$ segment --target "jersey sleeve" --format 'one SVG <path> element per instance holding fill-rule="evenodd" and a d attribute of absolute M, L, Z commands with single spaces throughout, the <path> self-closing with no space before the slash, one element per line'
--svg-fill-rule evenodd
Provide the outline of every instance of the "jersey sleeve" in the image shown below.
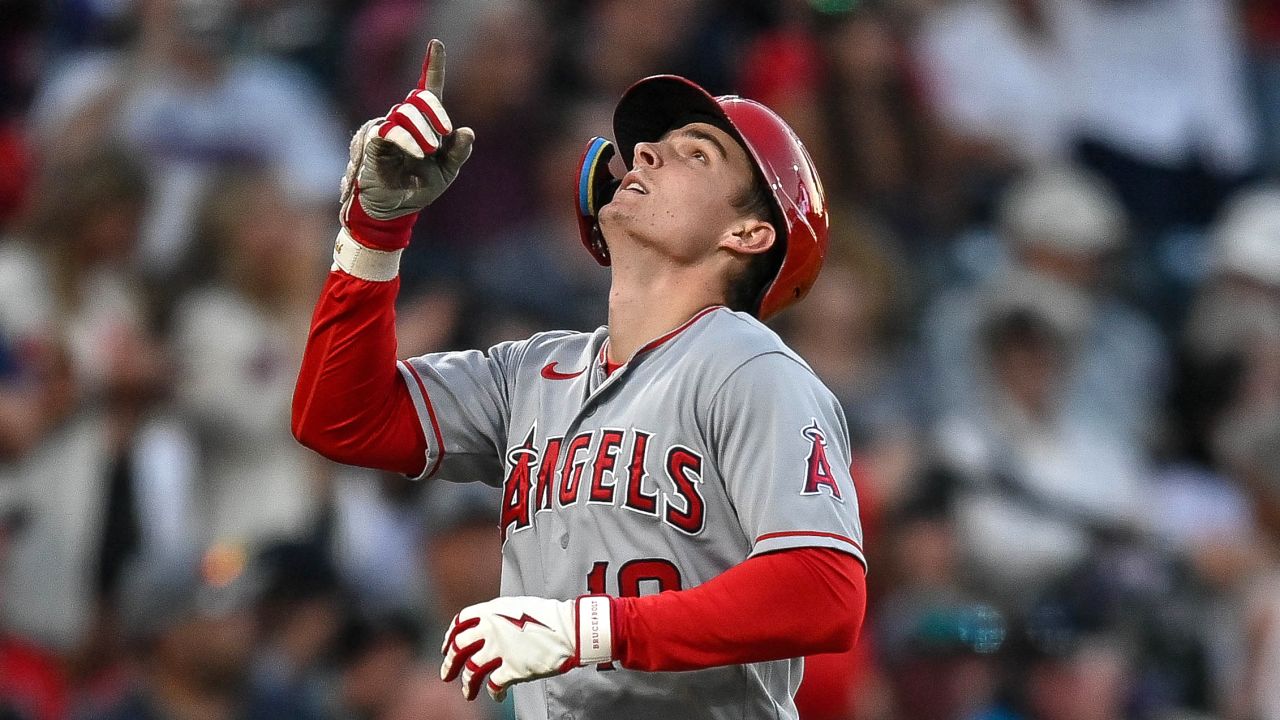
<path fill-rule="evenodd" d="M 733 370 L 711 397 L 708 420 L 708 442 L 742 529 L 752 542 L 751 556 L 797 547 L 826 547 L 851 554 L 865 566 L 856 493 L 850 473 L 851 459 L 846 421 L 837 400 L 805 365 L 783 352 L 771 352 L 751 358 Z"/>
<path fill-rule="evenodd" d="M 399 368 L 411 396 L 426 438 L 426 463 L 420 479 L 436 477 L 457 482 L 479 481 L 495 486 L 501 484 L 501 450 L 505 445 L 506 430 L 510 415 L 511 380 L 515 365 L 525 345 L 522 341 L 497 344 L 486 353 L 477 350 L 434 353 L 400 361 Z"/>

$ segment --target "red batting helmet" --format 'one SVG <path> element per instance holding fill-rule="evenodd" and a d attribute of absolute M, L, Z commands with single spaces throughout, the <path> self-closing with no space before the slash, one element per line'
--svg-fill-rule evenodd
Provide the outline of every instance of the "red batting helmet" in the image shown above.
<path fill-rule="evenodd" d="M 657 75 L 640 80 L 624 93 L 614 113 L 614 132 L 625 166 L 631 169 L 636 143 L 657 141 L 670 129 L 693 122 L 709 122 L 728 132 L 747 150 L 759 177 L 769 190 L 775 216 L 773 222 L 786 251 L 778 271 L 763 293 L 756 315 L 764 320 L 803 297 L 816 280 L 827 249 L 828 219 L 825 194 L 812 159 L 792 129 L 774 112 L 758 102 L 736 96 L 714 97 L 689 79 L 672 75 Z M 578 195 L 583 243 L 602 265 L 609 265 L 609 255 L 593 219 L 599 208 L 610 199 L 617 184 L 606 171 L 611 149 L 607 141 L 598 139 L 591 144 L 584 155 Z"/>

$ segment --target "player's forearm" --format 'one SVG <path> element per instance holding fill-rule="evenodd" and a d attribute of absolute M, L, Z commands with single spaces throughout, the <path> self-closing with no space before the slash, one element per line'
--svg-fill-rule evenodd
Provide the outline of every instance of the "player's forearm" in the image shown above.
<path fill-rule="evenodd" d="M 315 313 L 294 398 L 292 428 L 297 440 L 336 461 L 419 475 L 425 465 L 426 443 L 409 391 L 400 379 L 395 360 L 394 301 L 399 288 L 398 263 L 420 211 L 443 193 L 470 155 L 475 135 L 468 127 L 455 130 L 440 101 L 444 78 L 444 46 L 437 39 L 429 42 L 417 87 L 383 116 L 364 123 L 352 138 L 349 163 L 341 183 L 340 231 L 333 256 L 338 269 L 331 273 Z"/>
<path fill-rule="evenodd" d="M 679 671 L 844 651 L 854 646 L 865 610 L 865 579 L 863 566 L 850 555 L 829 549 L 803 548 L 754 557 L 698 587 L 637 598 L 618 598 L 613 602 L 614 655 L 625 668 L 650 671 Z"/>
<path fill-rule="evenodd" d="M 299 442 L 334 461 L 418 475 L 425 464 L 426 442 L 410 396 L 397 370 L 394 303 L 399 287 L 399 278 L 384 282 L 366 281 L 337 270 L 329 275 L 314 314 L 293 399 L 292 430 Z"/>

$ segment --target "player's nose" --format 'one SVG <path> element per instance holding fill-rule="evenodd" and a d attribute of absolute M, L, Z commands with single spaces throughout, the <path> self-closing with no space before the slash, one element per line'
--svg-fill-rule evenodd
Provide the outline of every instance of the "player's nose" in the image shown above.
<path fill-rule="evenodd" d="M 642 166 L 654 168 L 659 167 L 663 164 L 662 158 L 657 144 L 648 142 L 640 142 L 635 145 L 633 160 L 633 166 Z"/>

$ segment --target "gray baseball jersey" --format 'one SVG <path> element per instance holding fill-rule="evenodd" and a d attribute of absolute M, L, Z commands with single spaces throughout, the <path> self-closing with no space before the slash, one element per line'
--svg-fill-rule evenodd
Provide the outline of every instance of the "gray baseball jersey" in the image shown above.
<path fill-rule="evenodd" d="M 714 306 L 702 311 L 679 328 L 645 345 L 627 364 L 607 375 L 604 368 L 607 328 L 590 333 L 550 332 L 480 351 L 435 353 L 399 364 L 422 419 L 428 447 L 424 477 L 502 484 L 501 526 L 503 537 L 502 594 L 568 599 L 590 592 L 626 597 L 697 586 L 753 555 L 795 547 L 827 547 L 850 553 L 864 563 L 845 418 L 834 396 L 774 333 L 749 315 Z M 802 661 L 794 659 L 675 673 L 632 672 L 616 666 L 590 667 L 514 687 L 517 715 L 524 720 L 667 718 L 796 718 L 793 696 L 801 678 Z"/>

